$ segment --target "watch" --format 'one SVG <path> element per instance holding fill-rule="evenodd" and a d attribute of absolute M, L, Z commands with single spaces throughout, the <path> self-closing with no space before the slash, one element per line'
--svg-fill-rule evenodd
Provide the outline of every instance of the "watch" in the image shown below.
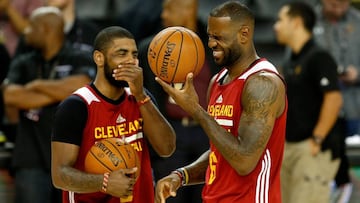
<path fill-rule="evenodd" d="M 323 138 L 321 136 L 313 135 L 312 138 L 317 145 L 321 145 L 323 141 Z"/>

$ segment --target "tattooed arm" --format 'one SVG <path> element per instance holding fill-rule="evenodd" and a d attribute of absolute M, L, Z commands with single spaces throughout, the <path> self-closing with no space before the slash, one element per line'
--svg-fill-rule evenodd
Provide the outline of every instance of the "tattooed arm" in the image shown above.
<path fill-rule="evenodd" d="M 70 144 L 56 141 L 52 143 L 52 179 L 55 186 L 56 187 L 66 191 L 71 191 L 79 193 L 86 193 L 97 192 L 102 190 L 103 182 L 103 174 L 92 174 L 88 173 L 78 170 L 73 167 L 77 159 L 79 151 L 79 146 L 72 144 Z M 132 168 L 133 169 L 124 169 L 111 172 L 109 176 L 107 188 L 106 193 L 117 197 L 126 196 L 131 194 L 130 188 L 136 183 L 134 178 L 127 177 L 127 174 L 131 174 L 136 172 L 136 169 Z"/>
<path fill-rule="evenodd" d="M 188 80 L 182 90 L 177 90 L 157 79 L 167 93 L 173 97 L 177 104 L 190 114 L 194 119 L 198 120 L 200 124 L 205 131 L 211 141 L 230 164 L 240 175 L 246 175 L 252 171 L 256 165 L 268 141 L 272 131 L 276 118 L 282 114 L 285 108 L 285 88 L 283 83 L 279 77 L 271 73 L 261 72 L 249 77 L 243 90 L 241 103 L 243 110 L 239 124 L 238 133 L 239 135 L 237 139 L 219 125 L 198 103 L 198 98 L 196 93 L 192 84 L 192 76 L 188 74 Z"/>
<path fill-rule="evenodd" d="M 238 133 L 239 137 L 226 136 L 225 139 L 220 139 L 224 136 L 213 136 L 212 141 L 225 158 L 240 175 L 246 175 L 254 169 L 262 154 L 272 133 L 275 121 L 283 112 L 285 108 L 285 88 L 283 83 L 279 77 L 271 73 L 261 72 L 249 78 L 246 83 L 242 95 L 241 104 L 243 109 L 239 123 Z"/>

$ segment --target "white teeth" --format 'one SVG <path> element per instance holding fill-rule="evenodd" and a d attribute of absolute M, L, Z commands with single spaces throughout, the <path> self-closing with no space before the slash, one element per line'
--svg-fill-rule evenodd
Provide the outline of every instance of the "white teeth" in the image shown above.
<path fill-rule="evenodd" d="M 220 56 L 222 53 L 222 51 L 213 51 L 213 57 L 220 57 Z"/>

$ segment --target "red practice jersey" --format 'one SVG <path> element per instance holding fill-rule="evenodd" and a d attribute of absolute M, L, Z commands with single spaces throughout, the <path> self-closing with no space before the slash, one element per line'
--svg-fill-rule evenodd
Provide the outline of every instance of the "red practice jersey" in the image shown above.
<path fill-rule="evenodd" d="M 128 88 L 125 88 L 125 98 L 120 104 L 116 105 L 110 103 L 106 101 L 95 92 L 90 86 L 86 86 L 77 90 L 74 94 L 79 96 L 87 104 L 88 114 L 88 118 L 82 137 L 82 141 L 79 153 L 78 158 L 75 164 L 75 168 L 84 171 L 84 161 L 87 153 L 96 141 L 109 138 L 116 137 L 122 138 L 125 135 L 125 141 L 131 144 L 137 150 L 141 163 L 140 174 L 134 187 L 133 196 L 133 203 L 138 203 L 151 202 L 154 198 L 154 192 L 152 174 L 150 162 L 150 158 L 146 140 L 143 133 L 143 122 L 138 105 L 134 97 Z M 99 202 L 106 203 L 120 203 L 120 199 L 111 196 L 101 192 L 93 193 L 76 193 L 69 191 L 63 191 L 63 203 L 78 203 L 82 202 L 91 203 Z"/>
<path fill-rule="evenodd" d="M 204 203 L 235 203 L 239 202 L 254 203 L 281 203 L 280 171 L 283 155 L 285 136 L 286 116 L 287 104 L 284 112 L 276 121 L 271 136 L 261 157 L 254 170 L 249 174 L 245 176 L 240 176 L 225 159 L 212 143 L 210 143 L 209 165 L 206 172 L 206 182 L 202 193 Z M 238 138 L 238 133 L 239 121 L 242 113 L 241 98 L 244 85 L 249 76 L 260 71 L 272 72 L 278 74 L 276 68 L 270 63 L 264 59 L 260 59 L 255 62 L 243 73 L 239 77 L 228 84 L 224 85 L 220 84 L 221 79 L 227 74 L 227 69 L 224 69 L 219 72 L 212 87 L 208 107 L 208 113 L 213 116 L 217 123 Z"/>

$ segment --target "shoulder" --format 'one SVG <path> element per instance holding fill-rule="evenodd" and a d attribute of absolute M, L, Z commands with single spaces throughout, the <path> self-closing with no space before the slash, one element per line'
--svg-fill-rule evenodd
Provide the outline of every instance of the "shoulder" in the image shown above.
<path fill-rule="evenodd" d="M 12 59 L 12 62 L 15 63 L 19 63 L 33 61 L 37 61 L 41 59 L 41 57 L 34 51 L 32 51 L 30 52 L 18 55 Z"/>
<path fill-rule="evenodd" d="M 314 45 L 311 49 L 308 54 L 309 56 L 307 60 L 308 60 L 308 63 L 315 64 L 318 68 L 319 66 L 319 64 L 331 64 L 334 66 L 336 66 L 336 64 L 335 60 L 328 50 L 325 49 L 317 45 Z"/>
<path fill-rule="evenodd" d="M 259 71 L 248 78 L 244 86 L 242 94 L 242 104 L 245 109 L 254 110 L 255 108 L 258 110 L 269 108 L 276 113 L 276 117 L 282 115 L 286 106 L 286 86 L 284 81 L 279 74 L 273 72 L 265 71 Z"/>
<path fill-rule="evenodd" d="M 64 46 L 62 50 L 59 55 L 61 58 L 67 62 L 70 62 L 76 64 L 81 64 L 85 62 L 87 64 L 91 63 L 92 64 L 95 66 L 95 65 L 93 62 L 92 53 L 89 51 L 87 51 L 79 49 L 74 48 L 70 42 L 68 41 L 67 41 Z"/>
<path fill-rule="evenodd" d="M 272 95 L 272 96 L 278 92 L 285 93 L 285 81 L 279 73 L 274 65 L 265 59 L 264 58 L 258 60 L 249 71 L 245 73 L 242 77 L 246 80 L 244 87 L 244 92 L 259 98 L 263 96 L 265 97 Z"/>
<path fill-rule="evenodd" d="M 84 100 L 79 96 L 75 95 L 71 95 L 68 97 L 59 104 L 56 111 L 56 117 L 57 117 L 63 120 L 67 120 L 69 117 L 73 117 L 75 115 L 84 117 L 85 116 L 86 117 L 88 113 L 87 112 L 87 107 Z"/>
<path fill-rule="evenodd" d="M 86 105 L 84 100 L 79 96 L 74 94 L 72 94 L 60 103 L 58 108 L 60 109 L 63 108 L 77 109 L 78 108 L 82 109 L 85 108 L 86 110 Z"/>
<path fill-rule="evenodd" d="M 266 70 L 262 70 L 260 71 L 259 71 L 250 76 L 249 77 L 246 81 L 245 85 L 248 87 L 256 88 L 269 87 L 278 88 L 285 85 L 284 84 L 282 77 L 277 73 Z"/>
<path fill-rule="evenodd" d="M 86 51 L 79 49 L 74 49 L 73 43 L 69 42 L 71 41 L 66 41 L 64 45 L 63 49 L 61 53 L 64 55 L 73 56 L 81 56 L 92 57 L 92 53 L 90 51 Z"/>
<path fill-rule="evenodd" d="M 42 63 L 42 57 L 38 55 L 35 51 L 33 51 L 31 52 L 18 55 L 12 59 L 11 60 L 9 66 L 9 70 L 15 70 L 19 68 L 20 68 L 24 71 L 30 69 L 28 68 L 34 69 L 35 64 L 40 63 Z"/>

